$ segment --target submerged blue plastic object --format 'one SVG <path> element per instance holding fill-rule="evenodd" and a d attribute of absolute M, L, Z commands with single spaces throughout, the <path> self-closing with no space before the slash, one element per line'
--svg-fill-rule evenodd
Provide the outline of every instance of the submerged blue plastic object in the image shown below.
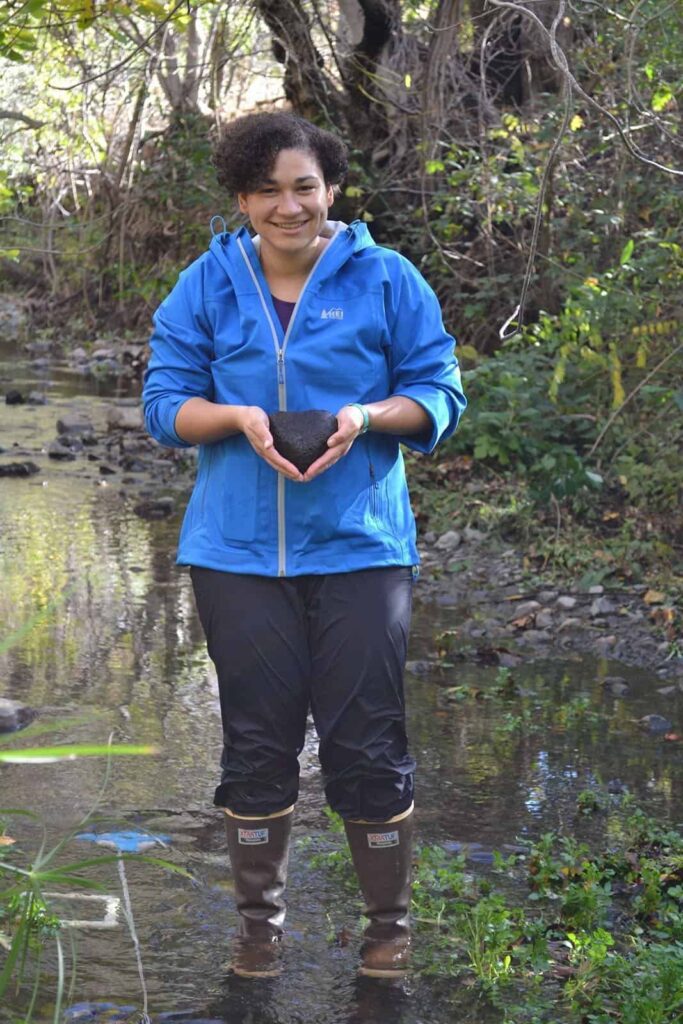
<path fill-rule="evenodd" d="M 64 1013 L 64 1024 L 126 1024 L 135 1019 L 135 1014 L 140 1011 L 133 1005 L 124 1006 L 106 1002 L 82 1002 L 67 1008 Z M 224 1019 L 197 1017 L 194 1011 L 171 1011 L 163 1012 L 153 1017 L 154 1024 L 226 1024 Z"/>
<path fill-rule="evenodd" d="M 79 834 L 75 837 L 80 840 L 87 841 L 122 852 L 131 853 L 142 853 L 150 850 L 157 846 L 165 846 L 170 844 L 171 840 L 169 836 L 163 835 L 156 835 L 146 832 L 131 830 L 97 833 L 92 832 Z"/>
<path fill-rule="evenodd" d="M 114 1024 L 114 1022 L 123 1022 L 129 1019 L 131 1014 L 135 1012 L 136 1007 L 132 1005 L 126 1006 L 119 1006 L 115 1004 L 104 1002 L 100 1003 L 82 1002 L 66 1009 L 64 1013 L 64 1024 L 81 1024 L 81 1022 L 97 1022 L 97 1024 Z"/>

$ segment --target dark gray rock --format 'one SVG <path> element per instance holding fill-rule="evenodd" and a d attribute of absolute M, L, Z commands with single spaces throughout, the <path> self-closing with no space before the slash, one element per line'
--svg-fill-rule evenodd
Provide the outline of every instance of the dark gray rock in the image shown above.
<path fill-rule="evenodd" d="M 58 434 L 74 434 L 78 435 L 89 434 L 94 434 L 94 427 L 91 421 L 85 417 L 81 416 L 73 416 L 65 415 L 57 421 L 56 428 Z"/>
<path fill-rule="evenodd" d="M 72 450 L 58 441 L 52 441 L 48 447 L 47 452 L 49 458 L 54 460 L 63 461 L 72 461 L 76 459 L 76 456 Z"/>
<path fill-rule="evenodd" d="M 111 475 L 116 473 L 118 471 L 114 468 L 105 463 L 99 464 L 99 473 L 102 475 Z"/>
<path fill-rule="evenodd" d="M 47 396 L 41 392 L 35 391 L 30 391 L 26 400 L 28 405 L 37 406 L 47 405 Z"/>
<path fill-rule="evenodd" d="M 590 609 L 590 615 L 594 617 L 611 614 L 616 611 L 616 607 L 610 599 L 605 597 L 599 597 L 592 602 Z"/>
<path fill-rule="evenodd" d="M 498 658 L 500 666 L 510 668 L 517 667 L 524 660 L 519 656 L 506 651 L 501 651 Z"/>
<path fill-rule="evenodd" d="M 604 653 L 608 650 L 615 647 L 618 639 L 616 635 L 608 635 L 610 636 L 600 637 L 594 641 L 593 646 L 599 653 Z"/>
<path fill-rule="evenodd" d="M 660 715 L 656 714 L 651 714 L 644 716 L 638 720 L 638 724 L 644 729 L 651 733 L 656 734 L 664 733 L 670 731 L 673 727 L 672 723 L 667 719 Z"/>
<path fill-rule="evenodd" d="M 121 461 L 121 466 L 124 471 L 130 473 L 136 473 L 145 472 L 149 467 L 149 462 L 145 460 L 139 459 L 132 456 L 126 456 Z"/>
<path fill-rule="evenodd" d="M 558 628 L 558 632 L 580 627 L 583 625 L 582 620 L 574 617 L 568 617 L 561 622 Z"/>
<path fill-rule="evenodd" d="M 37 716 L 37 711 L 19 702 L 5 698 L 0 698 L 0 733 L 8 733 L 16 731 L 27 726 Z"/>
<path fill-rule="evenodd" d="M 449 551 L 453 550 L 461 544 L 461 535 L 458 531 L 450 530 L 441 535 L 436 541 L 434 546 L 437 551 Z"/>
<path fill-rule="evenodd" d="M 20 405 L 25 403 L 25 397 L 21 392 L 15 389 L 12 389 L 5 394 L 5 403 L 10 406 L 15 405 Z"/>
<path fill-rule="evenodd" d="M 61 446 L 68 449 L 73 452 L 81 452 L 84 446 L 82 436 L 67 434 L 60 434 L 56 440 Z"/>
<path fill-rule="evenodd" d="M 28 461 L 16 462 L 0 465 L 0 477 L 27 477 L 35 474 L 39 472 L 39 467 L 32 462 Z"/>
<path fill-rule="evenodd" d="M 162 498 L 154 500 L 148 500 L 141 502 L 134 507 L 135 514 L 142 518 L 149 520 L 157 520 L 165 518 L 171 515 L 174 510 L 174 503 L 172 498 Z"/>
<path fill-rule="evenodd" d="M 606 692 L 616 697 L 621 697 L 626 696 L 629 692 L 629 687 L 626 681 L 623 677 L 615 676 L 609 676 L 604 678 L 602 685 Z"/>
<path fill-rule="evenodd" d="M 529 601 L 524 601 L 513 605 L 509 618 L 514 620 L 534 614 L 541 610 L 541 604 L 537 601 L 531 600 Z"/>
<path fill-rule="evenodd" d="M 270 414 L 269 425 L 276 451 L 295 466 L 301 473 L 305 473 L 310 466 L 327 451 L 327 441 L 338 429 L 337 418 L 330 413 L 320 410 L 309 410 L 302 412 L 281 412 Z"/>
<path fill-rule="evenodd" d="M 411 661 L 407 661 L 405 667 L 405 671 L 413 675 L 424 675 L 429 673 L 432 666 L 427 660 L 413 660 Z"/>
<path fill-rule="evenodd" d="M 520 641 L 524 643 L 537 644 L 549 643 L 553 638 L 550 632 L 546 630 L 528 629 L 520 634 Z"/>
<path fill-rule="evenodd" d="M 110 431 L 114 430 L 139 431 L 143 429 L 144 425 L 142 409 L 140 405 L 134 406 L 109 406 L 106 413 L 107 426 Z"/>

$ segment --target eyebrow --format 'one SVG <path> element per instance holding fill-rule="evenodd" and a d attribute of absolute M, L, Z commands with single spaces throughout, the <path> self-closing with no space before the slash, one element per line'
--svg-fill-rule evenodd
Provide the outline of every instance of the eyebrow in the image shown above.
<path fill-rule="evenodd" d="M 298 177 L 294 180 L 296 184 L 301 183 L 308 180 L 320 180 L 317 175 L 311 174 Z M 270 184 L 278 184 L 277 180 L 270 178 L 265 178 L 261 181 L 263 185 Z"/>

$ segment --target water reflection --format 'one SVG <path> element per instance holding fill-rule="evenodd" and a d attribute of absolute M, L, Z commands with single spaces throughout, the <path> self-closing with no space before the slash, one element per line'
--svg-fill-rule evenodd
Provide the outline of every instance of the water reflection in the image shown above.
<path fill-rule="evenodd" d="M 216 682 L 207 659 L 187 573 L 173 565 L 180 512 L 168 521 L 149 523 L 133 515 L 134 498 L 120 485 L 101 486 L 89 467 L 55 466 L 36 453 L 42 469 L 37 479 L 0 481 L 0 616 L 3 636 L 17 637 L 0 655 L 2 694 L 39 708 L 42 722 L 56 724 L 55 741 L 105 741 L 112 731 L 121 741 L 157 743 L 158 757 L 114 762 L 100 813 L 119 827 L 143 827 L 171 834 L 173 857 L 194 874 L 197 883 L 132 864 L 128 874 L 149 984 L 152 1018 L 293 1024 L 299 1020 L 337 1024 L 483 1022 L 500 1018 L 471 991 L 448 979 L 417 977 L 399 988 L 356 978 L 357 940 L 342 950 L 328 940 L 341 926 L 356 927 L 358 903 L 347 904 L 325 873 L 312 867 L 303 840 L 324 832 L 323 800 L 313 732 L 307 738 L 291 875 L 287 971 L 283 977 L 258 986 L 226 976 L 225 965 L 233 904 L 220 824 L 210 806 L 221 742 Z M 476 869 L 486 870 L 494 848 L 513 847 L 517 839 L 560 827 L 580 834 L 596 826 L 576 816 L 576 797 L 583 788 L 611 783 L 636 794 L 651 811 L 681 820 L 681 746 L 640 732 L 633 720 L 648 712 L 679 713 L 672 697 L 664 710 L 652 702 L 657 679 L 619 667 L 630 683 L 628 701 L 607 697 L 600 681 L 613 670 L 604 662 L 590 660 L 527 665 L 514 672 L 523 697 L 487 700 L 484 692 L 495 682 L 495 670 L 465 665 L 407 681 L 412 744 L 419 763 L 418 824 L 420 839 L 466 851 Z M 7 766 L 0 776 L 0 807 L 18 802 L 44 816 L 49 840 L 55 840 L 96 802 L 104 775 L 103 764 L 83 761 L 55 765 Z M 129 1004 L 138 984 L 129 939 L 122 929 L 106 935 L 79 935 L 78 1002 Z M 0 427 L 5 447 L 14 439 L 35 452 L 54 435 L 55 407 L 14 414 L 0 407 Z M 417 606 L 412 658 L 428 658 L 434 632 L 453 624 L 453 609 Z M 444 686 L 458 683 L 484 693 L 454 702 L 444 700 Z M 26 850 L 36 849 L 40 832 L 28 823 L 16 827 Z M 118 890 L 112 865 L 100 872 L 105 892 Z M 103 421 L 97 398 L 84 400 L 89 417 Z M 49 983 L 37 1019 L 51 1020 Z M 19 1007 L 0 1010 L 0 1020 L 16 1019 Z"/>

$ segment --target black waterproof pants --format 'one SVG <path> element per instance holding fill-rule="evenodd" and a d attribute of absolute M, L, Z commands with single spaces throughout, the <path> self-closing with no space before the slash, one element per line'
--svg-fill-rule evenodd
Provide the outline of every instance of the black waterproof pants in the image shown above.
<path fill-rule="evenodd" d="M 408 808 L 413 800 L 414 762 L 407 750 L 403 678 L 411 611 L 412 568 L 392 567 L 345 573 L 280 578 L 228 573 L 193 566 L 191 574 L 200 618 L 218 677 L 224 740 L 221 781 L 213 802 L 242 815 L 267 815 L 287 807 L 297 800 L 299 779 L 298 755 L 303 748 L 307 715 L 310 706 L 320 742 L 319 753 L 328 804 L 344 818 L 384 821 Z"/>

